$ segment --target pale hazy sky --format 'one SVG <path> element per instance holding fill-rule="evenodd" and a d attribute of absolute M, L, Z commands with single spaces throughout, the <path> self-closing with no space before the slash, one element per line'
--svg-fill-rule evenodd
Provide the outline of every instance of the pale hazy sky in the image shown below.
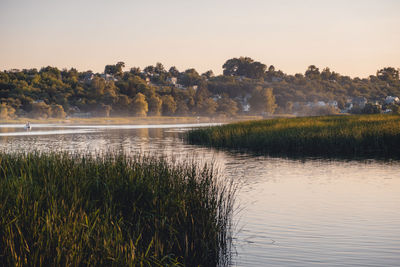
<path fill-rule="evenodd" d="M 211 68 L 217 74 L 221 73 L 223 62 L 233 57 L 248 56 L 265 64 L 274 66 L 290 74 L 304 72 L 308 65 L 314 64 L 321 68 L 328 66 L 333 70 L 345 75 L 364 77 L 375 73 L 377 69 L 387 66 L 400 67 L 400 0 L 229 0 L 203 0 L 199 1 L 183 0 L 155 1 L 116 0 L 112 1 L 68 0 L 0 0 L 0 70 L 15 68 L 38 68 L 49 65 L 64 68 L 75 67 L 79 70 L 103 71 L 106 64 L 114 64 L 118 61 L 125 61 L 127 69 L 133 66 L 145 67 L 161 61 L 167 69 L 174 64 L 181 71 L 194 66 L 201 73 Z"/>

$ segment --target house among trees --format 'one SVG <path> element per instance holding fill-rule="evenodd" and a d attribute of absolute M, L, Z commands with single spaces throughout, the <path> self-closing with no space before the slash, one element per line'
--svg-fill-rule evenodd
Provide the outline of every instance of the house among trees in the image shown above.
<path fill-rule="evenodd" d="M 354 107 L 364 108 L 368 101 L 367 100 L 365 97 L 356 97 L 354 98 L 353 98 L 351 103 L 352 103 Z"/>
<path fill-rule="evenodd" d="M 171 84 L 175 86 L 177 83 L 177 78 L 175 77 L 169 77 L 165 80 L 170 84 Z"/>
<path fill-rule="evenodd" d="M 399 103 L 400 101 L 400 99 L 398 97 L 392 96 L 387 96 L 385 99 L 385 104 L 390 104 Z"/>
<path fill-rule="evenodd" d="M 104 73 L 106 74 L 101 74 L 100 77 L 107 81 L 113 81 L 115 82 L 119 80 L 113 76 L 115 75 Z"/>

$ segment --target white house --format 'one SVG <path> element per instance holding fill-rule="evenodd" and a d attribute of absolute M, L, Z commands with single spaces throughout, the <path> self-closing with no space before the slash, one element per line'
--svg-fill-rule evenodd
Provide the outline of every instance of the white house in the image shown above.
<path fill-rule="evenodd" d="M 385 103 L 388 104 L 399 103 L 400 101 L 400 99 L 398 97 L 392 96 L 387 96 L 385 99 Z"/>
<path fill-rule="evenodd" d="M 177 77 L 168 77 L 167 80 L 168 83 L 174 85 L 178 84 L 177 83 Z"/>

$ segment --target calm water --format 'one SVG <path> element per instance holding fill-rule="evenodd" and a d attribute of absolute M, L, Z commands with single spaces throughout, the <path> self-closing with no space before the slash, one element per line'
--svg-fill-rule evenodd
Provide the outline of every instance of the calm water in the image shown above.
<path fill-rule="evenodd" d="M 179 159 L 195 158 L 201 161 L 216 161 L 224 176 L 233 178 L 241 184 L 237 202 L 237 207 L 234 219 L 236 224 L 234 266 L 400 266 L 400 162 L 367 160 L 360 161 L 324 160 L 311 159 L 295 160 L 279 158 L 260 157 L 219 151 L 185 144 L 182 139 L 182 133 L 191 125 L 141 126 L 75 126 L 63 127 L 43 124 L 33 126 L 32 131 L 26 132 L 22 126 L 0 125 L 0 149 L 9 151 L 37 149 L 47 151 L 99 152 L 121 149 L 127 153 L 136 153 L 141 152 L 167 155 Z"/>

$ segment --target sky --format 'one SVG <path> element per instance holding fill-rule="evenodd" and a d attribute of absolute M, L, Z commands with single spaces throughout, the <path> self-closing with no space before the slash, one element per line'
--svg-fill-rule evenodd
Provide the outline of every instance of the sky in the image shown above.
<path fill-rule="evenodd" d="M 201 73 L 210 69 L 221 75 L 224 62 L 230 58 L 247 56 L 289 74 L 302 73 L 312 64 L 322 69 L 327 67 L 339 73 L 353 77 L 367 77 L 383 67 L 400 67 L 400 0 L 228 0 L 163 0 L 144 1 L 126 0 L 105 1 L 101 0 L 0 0 L 0 70 L 31 68 L 39 68 L 50 65 L 60 68 L 76 68 L 80 71 L 90 70 L 101 73 L 106 65 L 124 61 L 128 70 L 132 67 L 144 67 L 161 62 L 167 69 L 174 65 L 181 71 L 193 67 Z"/>

